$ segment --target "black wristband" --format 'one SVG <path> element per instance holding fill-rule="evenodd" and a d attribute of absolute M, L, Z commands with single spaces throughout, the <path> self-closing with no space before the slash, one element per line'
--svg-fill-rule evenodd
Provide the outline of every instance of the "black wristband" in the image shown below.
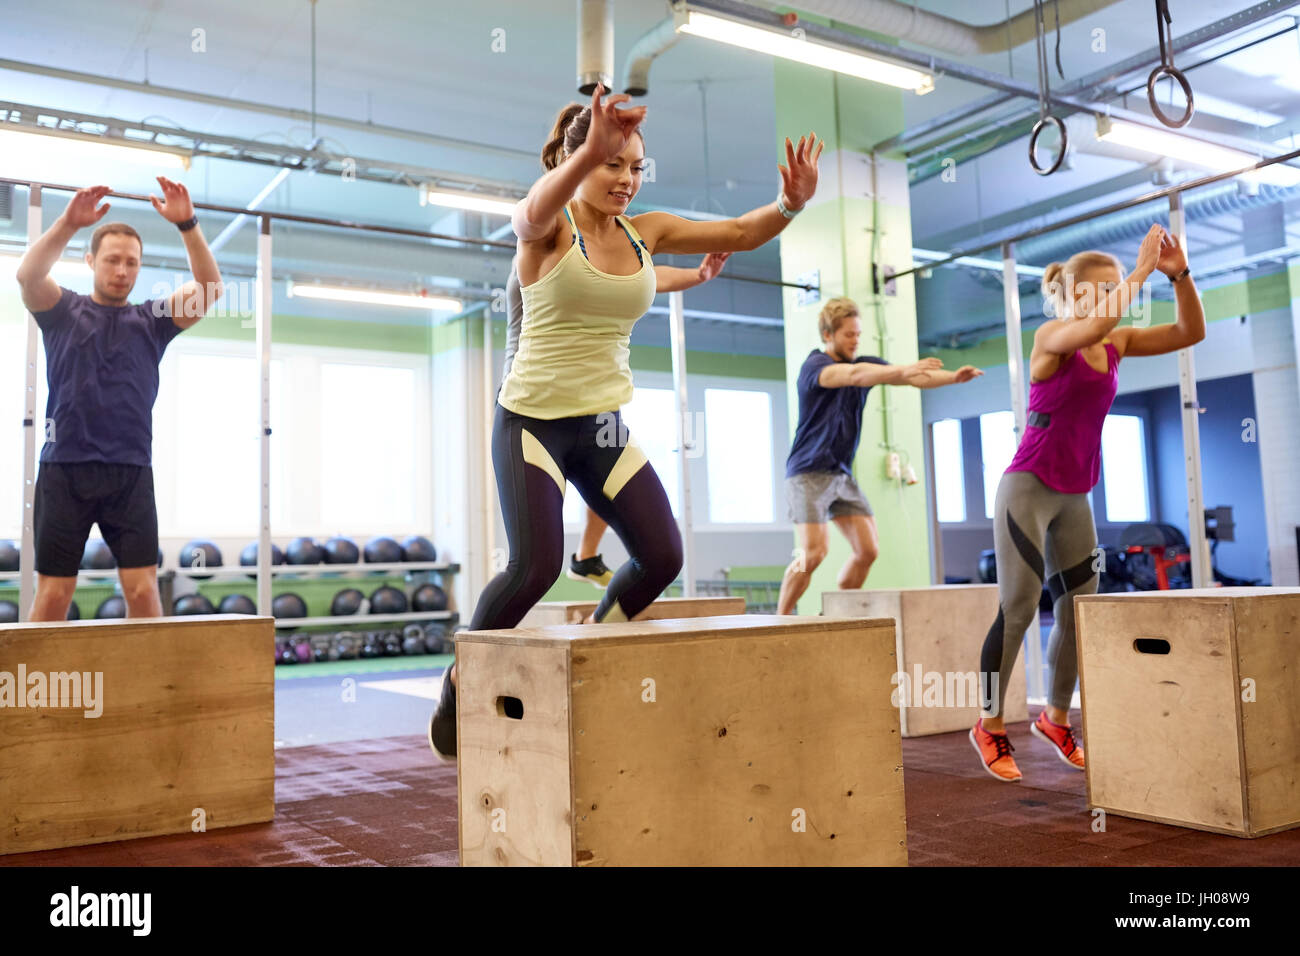
<path fill-rule="evenodd" d="M 175 224 L 181 232 L 185 232 L 191 230 L 197 226 L 199 221 L 196 215 L 189 220 Z"/>
<path fill-rule="evenodd" d="M 1187 267 L 1176 275 L 1166 275 L 1171 284 L 1175 284 L 1182 279 L 1190 274 L 1190 267 Z"/>

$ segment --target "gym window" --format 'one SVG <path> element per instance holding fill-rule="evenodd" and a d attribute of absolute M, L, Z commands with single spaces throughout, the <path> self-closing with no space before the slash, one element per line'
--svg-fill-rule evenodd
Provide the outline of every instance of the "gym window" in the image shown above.
<path fill-rule="evenodd" d="M 412 527 L 416 525 L 415 502 L 420 492 L 416 479 L 416 382 L 414 369 L 385 366 L 322 363 L 320 385 L 321 470 L 320 475 L 320 527 L 349 531 Z"/>
<path fill-rule="evenodd" d="M 1139 415 L 1108 414 L 1103 425 L 1101 461 L 1105 491 L 1106 520 L 1110 522 L 1145 522 L 1151 520 L 1147 493 L 1148 483 L 1144 422 Z"/>
<path fill-rule="evenodd" d="M 985 506 L 985 518 L 994 518 L 994 505 L 997 488 L 1003 474 L 1013 459 L 1018 444 L 1014 426 L 1014 413 L 1009 410 L 982 414 L 979 418 Z"/>
<path fill-rule="evenodd" d="M 771 481 L 763 480 L 771 471 L 773 458 L 772 436 L 773 432 L 771 395 L 765 391 L 712 388 L 705 388 L 704 436 L 708 479 L 709 520 L 714 523 L 769 523 L 773 521 L 773 489 Z M 689 436 L 699 445 L 701 435 Z"/>
<path fill-rule="evenodd" d="M 938 520 L 942 522 L 965 522 L 966 516 L 964 466 L 962 450 L 961 421 L 956 419 L 943 419 L 933 423 L 931 427 L 935 482 L 935 497 Z"/>

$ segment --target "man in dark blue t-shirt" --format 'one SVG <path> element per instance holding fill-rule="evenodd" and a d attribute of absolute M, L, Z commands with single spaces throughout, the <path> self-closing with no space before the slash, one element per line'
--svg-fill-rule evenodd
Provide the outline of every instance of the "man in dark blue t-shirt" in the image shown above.
<path fill-rule="evenodd" d="M 103 185 L 79 190 L 56 222 L 30 248 L 16 271 L 24 302 L 42 332 L 47 358 L 48 395 L 45 444 L 42 449 L 33 507 L 37 585 L 30 621 L 65 620 L 77 582 L 77 573 L 92 524 L 97 524 L 118 566 L 128 617 L 162 616 L 156 577 L 158 534 L 151 463 L 153 406 L 159 385 L 158 365 L 168 344 L 177 334 L 196 323 L 221 294 L 221 274 L 197 224 L 191 199 L 184 185 L 158 176 L 164 198 L 150 197 L 157 213 L 180 228 L 194 278 L 167 297 L 132 306 L 127 300 L 139 274 L 143 245 L 137 232 L 125 223 L 107 223 L 94 231 L 85 259 L 93 272 L 93 293 L 87 297 L 59 287 L 48 274 L 76 232 L 101 220 L 111 206 L 97 206 L 111 190 Z"/>
<path fill-rule="evenodd" d="M 968 365 L 956 371 L 943 371 L 941 361 L 933 357 L 905 366 L 894 366 L 875 356 L 856 357 L 861 330 L 857 306 L 850 298 L 829 299 L 819 315 L 819 327 L 826 349 L 811 351 L 798 375 L 799 418 L 785 474 L 791 521 L 795 524 L 799 552 L 784 574 L 777 613 L 791 614 L 828 550 L 827 522 L 833 520 L 848 540 L 853 553 L 839 574 L 838 585 L 841 589 L 861 588 L 878 553 L 878 538 L 871 506 L 853 478 L 852 465 L 859 441 L 863 409 L 870 388 L 875 385 L 910 385 L 924 389 L 967 381 L 984 373 Z"/>

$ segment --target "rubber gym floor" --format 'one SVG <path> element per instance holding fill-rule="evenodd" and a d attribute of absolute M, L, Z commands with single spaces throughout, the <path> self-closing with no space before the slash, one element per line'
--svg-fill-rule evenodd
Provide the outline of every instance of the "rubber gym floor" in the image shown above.
<path fill-rule="evenodd" d="M 448 656 L 350 661 L 276 668 L 276 813 L 273 823 L 0 857 L 2 866 L 457 866 L 457 779 L 455 765 L 442 765 L 432 756 L 424 735 L 411 728 L 425 728 Z M 980 766 L 965 732 L 902 740 L 910 866 L 1291 866 L 1300 856 L 1300 828 L 1252 840 L 1108 815 L 1104 832 L 1093 832 L 1083 773 L 1067 768 L 1042 742 L 1030 737 L 1027 722 L 1007 725 L 1024 778 L 1018 785 L 996 782 Z M 1082 724 L 1076 708 L 1071 723 Z"/>

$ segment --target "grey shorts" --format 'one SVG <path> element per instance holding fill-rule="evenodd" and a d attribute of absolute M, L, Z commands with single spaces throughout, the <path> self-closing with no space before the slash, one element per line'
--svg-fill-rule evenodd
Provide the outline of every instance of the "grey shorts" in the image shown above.
<path fill-rule="evenodd" d="M 873 512 L 867 499 L 852 477 L 842 472 L 809 472 L 786 478 L 786 488 L 790 520 L 794 523 L 811 523 L 824 524 L 831 518 L 854 515 L 872 516 Z"/>

